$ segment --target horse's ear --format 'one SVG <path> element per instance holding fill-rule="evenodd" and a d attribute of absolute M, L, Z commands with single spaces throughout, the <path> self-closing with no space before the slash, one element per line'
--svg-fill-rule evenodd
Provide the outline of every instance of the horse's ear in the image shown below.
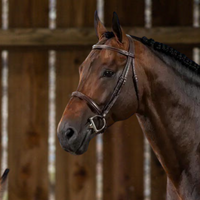
<path fill-rule="evenodd" d="M 95 10 L 94 19 L 94 25 L 96 33 L 97 36 L 99 40 L 103 37 L 104 33 L 108 31 L 107 30 L 101 22 L 98 16 L 97 10 L 96 12 Z"/>
<path fill-rule="evenodd" d="M 120 42 L 121 43 L 123 43 L 124 39 L 125 41 L 126 35 L 123 30 L 121 26 L 120 25 L 119 19 L 117 13 L 115 12 L 113 12 L 112 27 L 112 29 L 114 33 L 116 40 Z"/>

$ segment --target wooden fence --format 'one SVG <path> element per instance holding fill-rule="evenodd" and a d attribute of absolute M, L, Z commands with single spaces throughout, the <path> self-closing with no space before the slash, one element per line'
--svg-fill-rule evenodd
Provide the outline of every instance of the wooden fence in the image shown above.
<path fill-rule="evenodd" d="M 50 50 L 56 50 L 56 123 L 58 123 L 69 98 L 69 94 L 76 89 L 78 81 L 78 67 L 87 55 L 91 49 L 91 45 L 97 41 L 93 27 L 93 15 L 97 7 L 96 0 L 56 0 L 56 30 L 49 30 L 49 0 L 8 0 L 9 6 L 9 29 L 0 31 L 0 50 L 8 50 L 8 165 L 10 169 L 8 190 L 9 200 L 47 200 L 49 196 L 48 157 L 48 119 L 49 113 L 48 109 L 49 103 L 49 64 L 48 59 Z M 104 0 L 104 21 L 106 26 L 110 27 L 113 11 L 117 11 L 122 25 L 128 33 L 141 37 L 146 36 L 170 45 L 192 58 L 193 48 L 200 46 L 200 28 L 193 28 L 193 0 L 152 0 L 152 29 L 145 28 L 145 0 Z M 127 120 L 118 123 L 105 132 L 103 138 L 103 200 L 144 200 L 144 138 L 135 116 Z M 80 156 L 74 156 L 64 152 L 56 140 L 56 169 L 55 200 L 96 200 L 96 139 L 92 140 L 88 152 Z M 151 154 L 151 171 L 150 200 L 165 200 L 166 177 L 164 172 L 152 151 Z"/>

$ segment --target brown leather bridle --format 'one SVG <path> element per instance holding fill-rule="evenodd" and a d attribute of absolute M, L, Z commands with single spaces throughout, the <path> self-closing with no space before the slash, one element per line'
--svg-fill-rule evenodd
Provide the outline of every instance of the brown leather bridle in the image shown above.
<path fill-rule="evenodd" d="M 129 51 L 127 51 L 113 47 L 106 45 L 93 45 L 92 49 L 105 49 L 117 52 L 128 57 L 126 64 L 118 81 L 116 86 L 115 87 L 112 95 L 110 99 L 104 108 L 102 109 L 89 97 L 86 95 L 78 91 L 73 92 L 71 96 L 73 97 L 77 97 L 81 99 L 86 101 L 90 107 L 91 107 L 96 111 L 97 115 L 93 116 L 94 117 L 89 118 L 90 124 L 89 128 L 92 128 L 95 132 L 96 133 L 101 133 L 106 127 L 106 122 L 105 118 L 108 113 L 116 101 L 119 95 L 123 85 L 124 85 L 127 79 L 129 69 L 132 64 L 132 66 L 133 80 L 137 98 L 139 105 L 139 97 L 138 90 L 137 77 L 135 72 L 134 59 L 134 53 L 133 40 L 130 35 L 127 35 L 129 39 Z M 103 122 L 103 126 L 99 129 L 97 128 L 94 121 L 95 118 L 100 118 Z"/>

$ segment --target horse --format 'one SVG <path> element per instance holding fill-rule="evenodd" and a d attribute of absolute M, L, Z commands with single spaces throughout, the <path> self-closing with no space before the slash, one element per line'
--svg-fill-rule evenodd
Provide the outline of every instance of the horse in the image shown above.
<path fill-rule="evenodd" d="M 71 97 L 65 109 L 62 117 L 58 125 L 57 134 L 59 141 L 63 149 L 72 154 L 79 155 L 87 151 L 90 140 L 98 134 L 103 133 L 105 129 L 113 124 L 117 121 L 124 120 L 135 114 L 151 146 L 167 175 L 167 200 L 200 200 L 200 95 L 199 91 L 200 87 L 200 66 L 173 48 L 145 37 L 140 38 L 135 36 L 126 35 L 121 26 L 117 15 L 114 11 L 112 22 L 112 32 L 108 31 L 99 19 L 97 12 L 95 12 L 94 21 L 95 29 L 98 40 L 85 60 L 79 67 L 80 80 L 76 91 L 72 93 Z"/>
<path fill-rule="evenodd" d="M 4 193 L 6 189 L 7 182 L 8 172 L 9 174 L 9 169 L 6 169 L 3 173 L 0 179 L 0 200 L 4 199 L 3 198 Z"/>

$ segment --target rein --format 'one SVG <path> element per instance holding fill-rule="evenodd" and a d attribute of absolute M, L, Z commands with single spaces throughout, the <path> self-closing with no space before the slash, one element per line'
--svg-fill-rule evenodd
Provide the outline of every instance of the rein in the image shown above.
<path fill-rule="evenodd" d="M 133 80 L 137 98 L 139 104 L 138 84 L 137 76 L 135 72 L 134 57 L 135 59 L 134 52 L 133 41 L 131 37 L 132 36 L 127 35 L 129 39 L 129 51 L 127 51 L 113 47 L 106 45 L 93 45 L 92 49 L 100 49 L 98 50 L 105 49 L 110 50 L 119 53 L 128 57 L 127 60 L 126 64 L 118 81 L 115 87 L 112 95 L 110 99 L 103 109 L 100 108 L 91 98 L 84 94 L 78 91 L 73 92 L 71 96 L 72 97 L 77 97 L 81 99 L 86 101 L 90 107 L 91 107 L 95 110 L 97 115 L 93 116 L 94 117 L 89 118 L 90 124 L 90 128 L 92 128 L 95 132 L 96 133 L 101 133 L 106 127 L 106 122 L 105 118 L 108 113 L 118 98 L 123 85 L 124 85 L 127 79 L 129 69 L 130 69 L 131 64 L 132 66 Z M 97 120 L 97 118 L 102 119 L 103 123 L 102 127 L 98 129 L 94 121 L 95 117 Z"/>

